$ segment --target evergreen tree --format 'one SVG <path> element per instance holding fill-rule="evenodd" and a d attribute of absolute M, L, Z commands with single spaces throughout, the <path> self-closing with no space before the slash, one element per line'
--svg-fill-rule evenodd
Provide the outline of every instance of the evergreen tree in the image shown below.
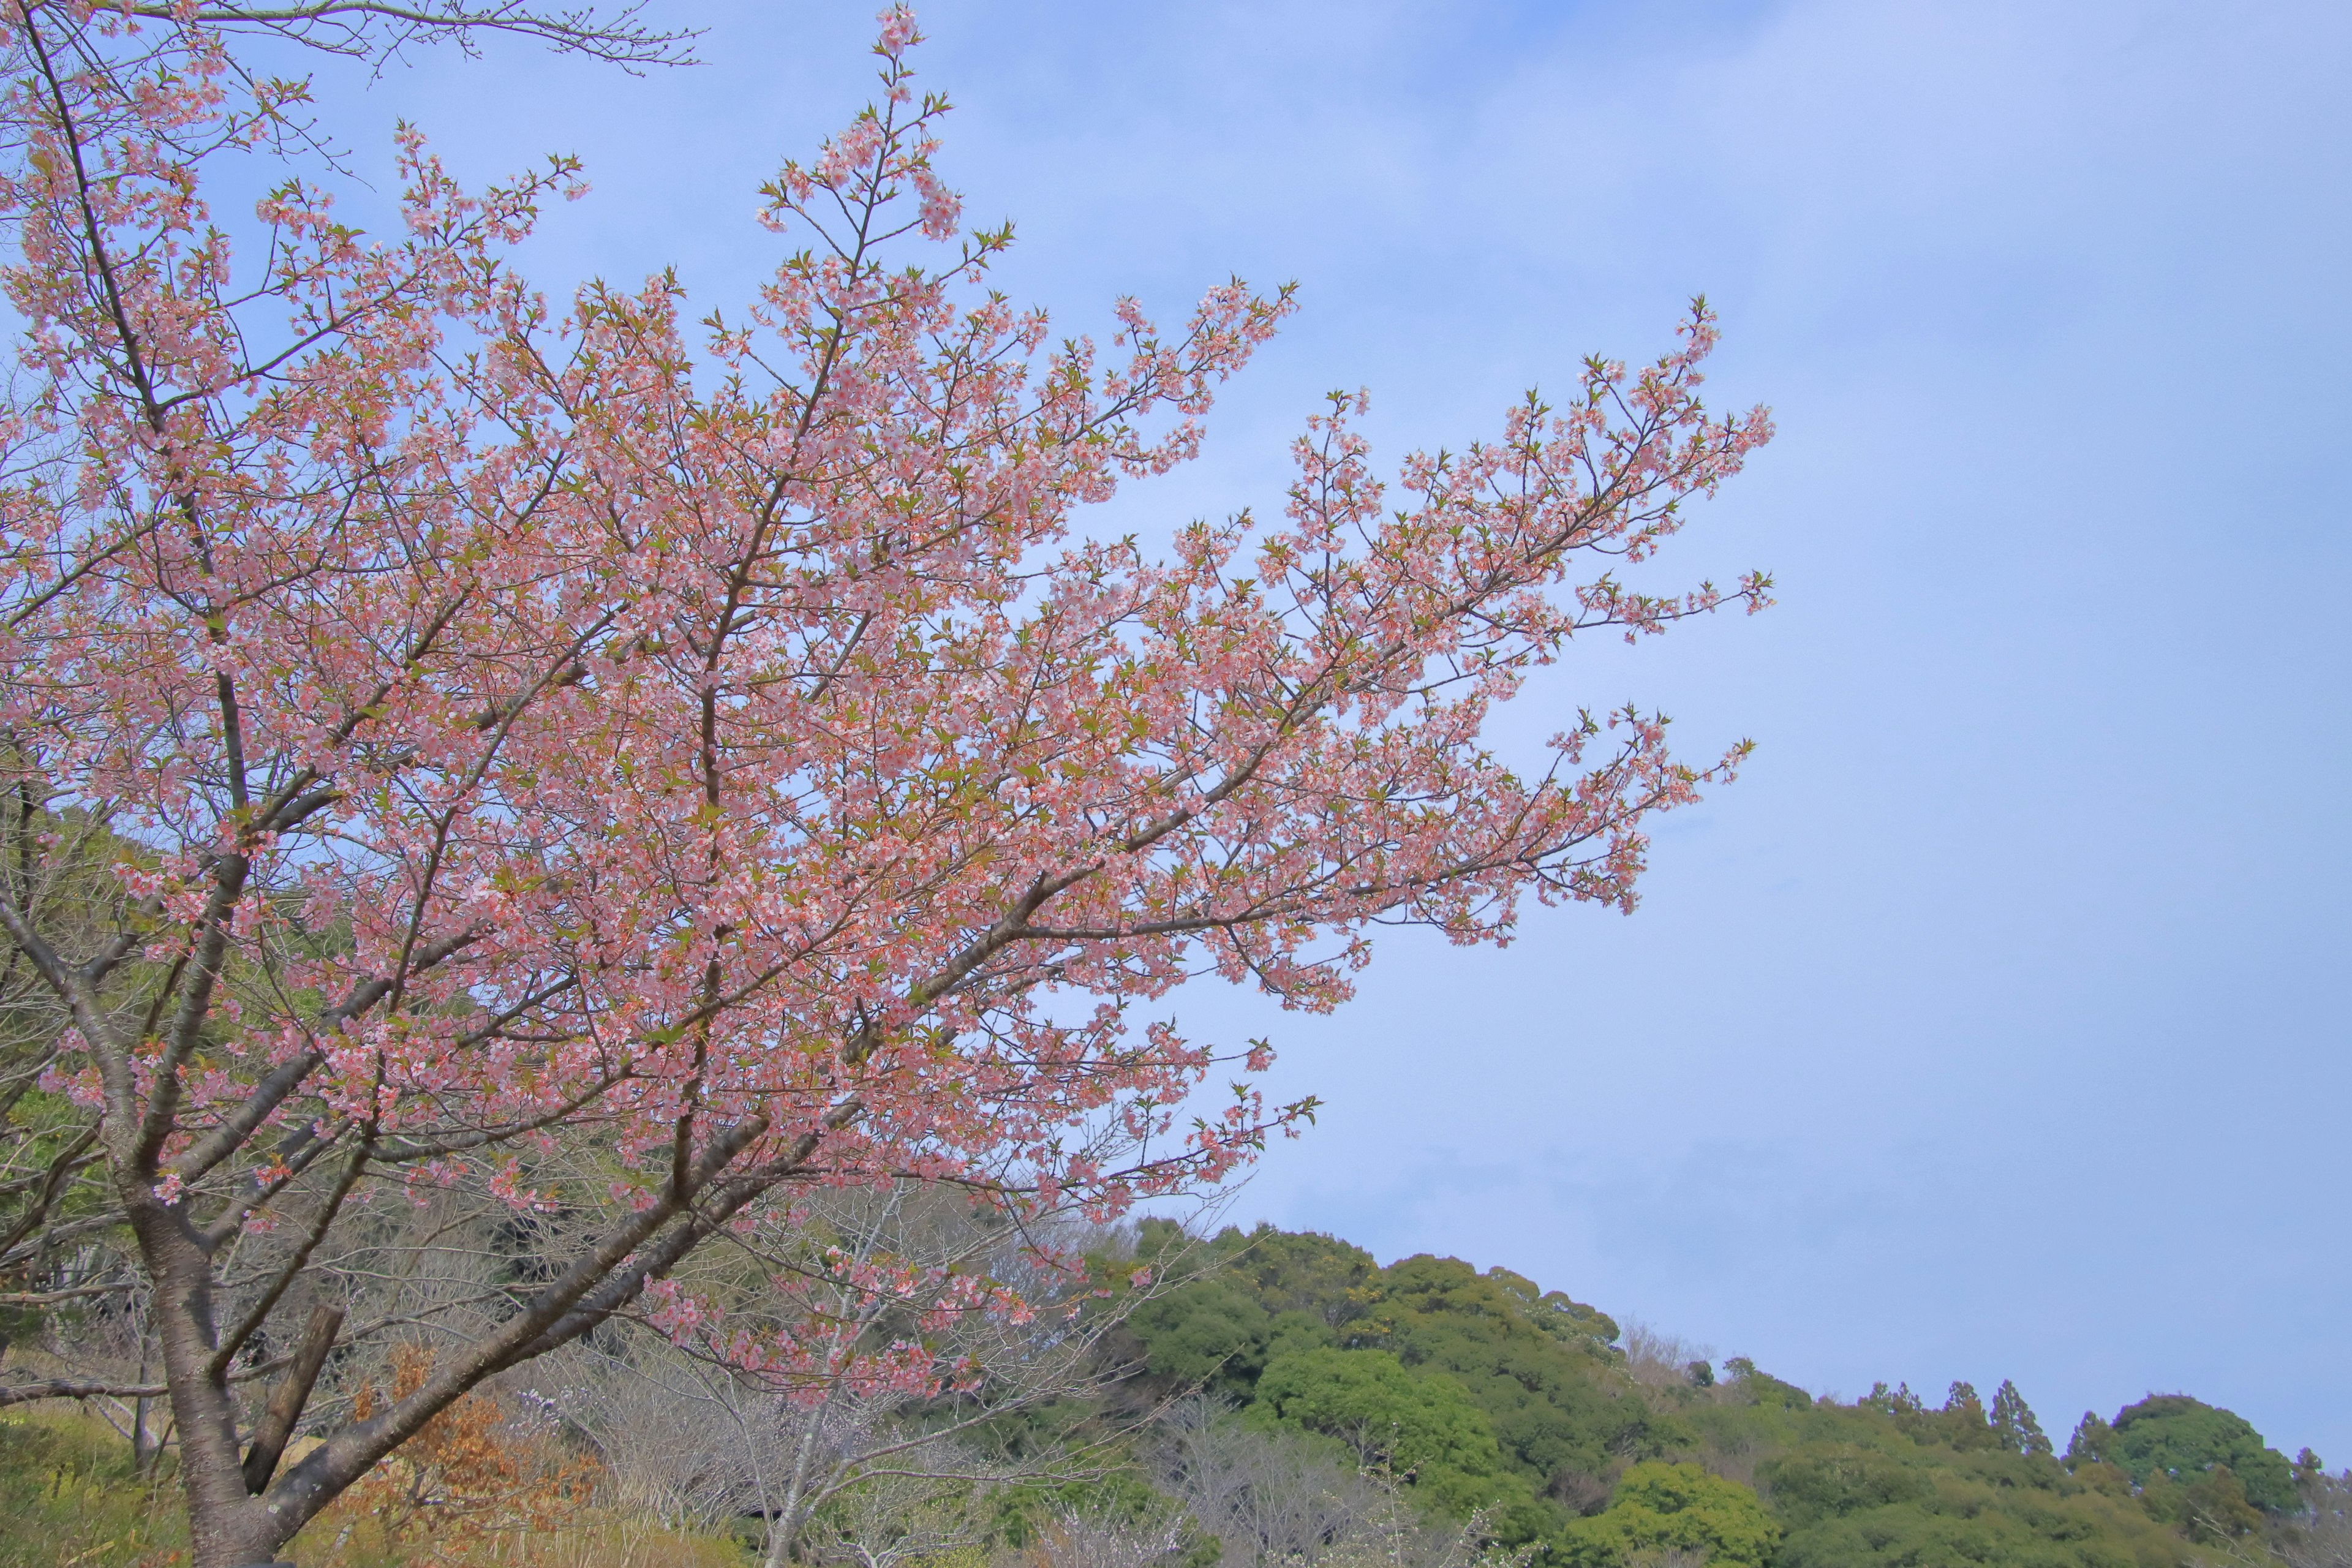
<path fill-rule="evenodd" d="M 2050 1456 L 2053 1447 L 2041 1427 L 2035 1415 L 2012 1382 L 2005 1379 L 1997 1392 L 1990 1414 L 1990 1425 L 2007 1446 L 2027 1456 Z"/>
<path fill-rule="evenodd" d="M 2110 1425 L 2095 1412 L 2085 1411 L 2072 1436 L 2065 1458 L 2066 1466 L 2071 1470 L 2084 1465 L 2105 1462 L 2114 1435 Z"/>

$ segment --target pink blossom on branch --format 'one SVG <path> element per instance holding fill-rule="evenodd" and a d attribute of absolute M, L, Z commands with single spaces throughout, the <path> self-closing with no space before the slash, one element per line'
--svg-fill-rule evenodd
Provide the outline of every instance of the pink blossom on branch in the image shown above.
<path fill-rule="evenodd" d="M 1376 474 L 1348 397 L 1307 421 L 1281 521 L 1192 525 L 1164 561 L 1084 531 L 1081 509 L 1193 456 L 1216 392 L 1293 309 L 1290 291 L 1218 286 L 1172 328 L 1123 300 L 1107 348 L 985 290 L 1003 230 L 957 235 L 961 205 L 932 166 L 944 100 L 912 93 L 910 13 L 884 13 L 880 101 L 764 189 L 761 219 L 793 247 L 741 314 L 689 330 L 675 279 L 587 287 L 559 317 L 507 259 L 544 199 L 577 189 L 572 166 L 469 194 L 404 129 L 400 232 L 371 238 L 341 224 L 285 125 L 286 84 L 251 82 L 194 11 L 159 20 L 52 1 L 6 13 L 17 152 L 0 173 L 22 250 L 0 279 L 23 323 L 0 572 L 0 732 L 18 866 L 69 822 L 116 861 L 120 931 L 72 952 L 45 936 L 32 879 L 8 873 L 0 921 L 72 1015 L 57 1081 L 93 1081 L 106 1178 L 176 1325 L 163 1335 L 202 1568 L 262 1556 L 467 1387 L 631 1310 L 677 1333 L 719 1331 L 663 1281 L 684 1255 L 805 1183 L 945 1182 L 1097 1215 L 1220 1180 L 1300 1116 L 1240 1084 L 1225 1113 L 1181 1120 L 1221 1056 L 1147 1013 L 1185 979 L 1211 973 L 1311 1011 L 1344 1001 L 1380 923 L 1426 923 L 1464 942 L 1506 939 L 1524 897 L 1633 905 L 1647 818 L 1728 777 L 1744 750 L 1686 764 L 1654 714 L 1580 715 L 1532 773 L 1508 767 L 1482 740 L 1489 712 L 1581 632 L 1643 635 L 1734 600 L 1761 607 L 1767 578 L 1656 595 L 1621 584 L 1771 432 L 1762 411 L 1717 418 L 1697 396 L 1717 327 L 1702 301 L 1654 365 L 1588 361 L 1570 396 L 1512 409 L 1495 438 Z M 299 1192 L 322 1235 L 375 1183 L 456 1179 L 477 1152 L 518 1208 L 552 1204 L 501 1151 L 587 1126 L 625 1162 L 596 1239 L 487 1338 L 247 1499 L 227 1368 L 280 1298 L 221 1301 L 215 1252 Z M 257 205 L 268 254 L 243 260 L 208 216 L 207 160 L 230 149 L 286 156 L 289 176 Z M 862 1347 L 859 1376 L 931 1387 L 953 1370 Z M 845 1351 L 816 1333 L 760 1352 L 818 1369 Z M 119 1005 L 131 963 L 167 979 L 145 1015 Z M 936 1310 L 1020 1310 L 956 1283 Z"/>

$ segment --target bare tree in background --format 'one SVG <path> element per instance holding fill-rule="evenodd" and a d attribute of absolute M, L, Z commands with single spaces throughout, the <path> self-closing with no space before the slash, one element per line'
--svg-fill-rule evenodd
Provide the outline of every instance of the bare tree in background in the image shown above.
<path fill-rule="evenodd" d="M 1376 1484 L 1309 1441 L 1292 1435 L 1249 1431 L 1212 1399 L 1197 1395 L 1170 1411 L 1159 1456 L 1160 1483 L 1186 1508 L 1199 1531 L 1218 1539 L 1224 1568 L 1252 1568 L 1264 1563 L 1312 1563 L 1379 1533 L 1392 1502 Z"/>
<path fill-rule="evenodd" d="M 1535 1549 L 1498 1550 L 1493 1545 L 1483 1512 L 1454 1527 L 1424 1521 L 1402 1498 L 1393 1479 L 1380 1470 L 1350 1468 L 1334 1448 L 1297 1434 L 1253 1430 L 1213 1400 L 1197 1395 L 1171 1408 L 1163 1421 L 1158 1458 L 1160 1486 L 1181 1504 L 1196 1535 L 1215 1539 L 1223 1568 L 1525 1568 Z"/>
<path fill-rule="evenodd" d="M 757 1514 L 767 1521 L 763 1557 L 772 1567 L 816 1546 L 878 1567 L 908 1539 L 943 1539 L 966 1498 L 1024 1480 L 1080 1479 L 1103 1466 L 1100 1436 L 1007 1446 L 996 1439 L 1008 1422 L 1059 1405 L 1084 1420 L 1103 1388 L 1129 1372 L 1107 1343 L 1129 1313 L 1175 1271 L 1104 1290 L 1090 1269 L 1125 1266 L 1126 1237 L 1061 1215 L 1012 1225 L 1001 1209 L 911 1182 L 887 1188 L 815 1191 L 782 1224 L 738 1238 L 737 1262 L 753 1265 L 722 1318 L 648 1332 L 659 1312 L 642 1315 L 635 1332 L 604 1332 L 550 1361 L 540 1394 L 597 1444 L 622 1490 L 667 1516 L 704 1521 Z M 793 1339 L 798 1355 L 748 1369 L 733 1342 L 744 1331 Z M 915 1344 L 923 1359 L 896 1380 L 864 1363 L 886 1347 L 902 1357 Z M 943 1399 L 929 1392 L 942 1378 L 956 1391 Z M 715 1295 L 727 1282 L 701 1279 L 696 1288 Z"/>
<path fill-rule="evenodd" d="M 1715 1348 L 1667 1333 L 1636 1321 L 1626 1321 L 1618 1341 L 1625 1354 L 1625 1370 L 1636 1383 L 1652 1389 L 1712 1385 Z M 1707 1368 L 1703 1384 L 1696 1369 Z"/>
<path fill-rule="evenodd" d="M 1173 1518 L 1150 1522 L 1129 1520 L 1112 1511 L 1070 1510 L 1055 1514 L 1039 1527 L 1028 1548 L 1027 1556 L 1036 1568 L 1146 1568 L 1172 1560 L 1185 1544 L 1182 1521 Z"/>
<path fill-rule="evenodd" d="M 982 1484 L 947 1485 L 939 1478 L 898 1472 L 877 1472 L 838 1493 L 826 1511 L 823 1537 L 813 1555 L 855 1568 L 891 1568 L 934 1560 L 949 1553 L 978 1546 L 988 1539 L 992 1521 L 985 1511 L 986 1494 Z"/>
<path fill-rule="evenodd" d="M 2306 1510 L 2302 1518 L 2280 1527 L 2268 1549 L 2267 1559 L 2286 1568 L 2352 1568 L 2352 1468 L 2333 1476 L 2319 1470 L 2315 1459 L 2307 1468 L 2300 1468 L 2298 1478 Z M 2230 1556 L 2250 1562 L 2264 1561 L 2244 1544 L 2229 1542 L 2226 1533 L 2215 1529 Z"/>

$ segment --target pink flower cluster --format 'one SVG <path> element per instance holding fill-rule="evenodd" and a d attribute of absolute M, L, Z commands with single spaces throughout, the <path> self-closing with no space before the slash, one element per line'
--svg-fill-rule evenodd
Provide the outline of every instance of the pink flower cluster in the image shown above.
<path fill-rule="evenodd" d="M 1425 923 L 1463 942 L 1505 940 L 1526 896 L 1633 906 L 1649 814 L 1686 804 L 1738 759 L 1677 760 L 1655 715 L 1582 716 L 1532 771 L 1508 765 L 1485 741 L 1490 713 L 1580 633 L 1645 634 L 1730 602 L 1764 605 L 1767 579 L 1656 595 L 1622 583 L 1770 433 L 1762 411 L 1718 418 L 1698 398 L 1716 322 L 1701 303 L 1655 364 L 1590 362 L 1566 402 L 1510 410 L 1494 438 L 1376 474 L 1349 398 L 1308 421 L 1281 521 L 1195 524 L 1164 561 L 1086 530 L 1086 508 L 1193 456 L 1213 396 L 1293 309 L 1289 294 L 1221 284 L 1172 328 L 1123 300 L 1107 349 L 986 289 L 1007 231 L 960 232 L 961 203 L 933 169 L 942 101 L 909 88 L 910 13 L 884 13 L 880 101 L 765 189 L 762 219 L 793 245 L 747 308 L 694 337 L 676 279 L 584 289 L 559 312 L 528 287 L 509 257 L 544 200 L 576 190 L 571 165 L 470 194 L 404 132 L 399 230 L 362 236 L 298 168 L 257 202 L 267 249 L 239 258 L 205 205 L 222 151 L 277 152 L 280 120 L 192 10 L 160 25 L 87 9 L 55 103 L 26 76 L 6 89 L 30 142 L 0 179 L 22 246 L 0 282 L 24 329 L 0 515 L 0 763 L 60 813 L 108 825 L 139 946 L 209 1024 L 184 1038 L 87 1026 L 62 1081 L 163 1133 L 141 1147 L 161 1202 L 299 1126 L 430 1181 L 434 1162 L 590 1121 L 635 1173 L 611 1194 L 623 1215 L 706 1187 L 740 1209 L 783 1181 L 955 1181 L 1110 1216 L 1138 1198 L 1217 1182 L 1300 1115 L 1240 1085 L 1222 1113 L 1188 1110 L 1221 1057 L 1151 1013 L 1180 983 L 1211 973 L 1311 1011 L 1339 1004 L 1381 924 Z M 795 1375 L 936 1389 L 961 1374 L 903 1345 L 877 1351 L 812 1308 L 807 1333 L 745 1350 Z M 860 1292 L 945 1311 L 1018 1310 L 953 1283 L 846 1276 Z M 0 19 L 11 50 L 58 42 L 54 6 Z M 711 1331 L 687 1298 L 656 1297 L 670 1332 Z M 518 1205 L 545 1201 L 503 1163 L 493 1185 Z"/>

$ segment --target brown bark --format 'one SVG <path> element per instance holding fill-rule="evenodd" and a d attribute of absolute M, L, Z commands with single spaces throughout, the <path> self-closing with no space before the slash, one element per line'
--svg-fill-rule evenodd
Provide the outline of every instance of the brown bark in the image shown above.
<path fill-rule="evenodd" d="M 293 1361 L 272 1393 L 263 1415 L 255 1430 L 244 1461 L 243 1473 L 247 1492 L 257 1495 L 268 1487 L 288 1441 L 331 1351 L 344 1317 L 341 1308 L 322 1304 L 314 1308 L 305 1329 Z"/>
<path fill-rule="evenodd" d="M 178 1435 L 180 1479 L 188 1505 L 192 1568 L 238 1568 L 269 1560 L 276 1542 L 268 1539 L 268 1518 L 247 1491 L 236 1433 L 236 1406 L 224 1378 L 212 1370 L 215 1344 L 211 1257 L 178 1207 L 165 1205 L 140 1183 L 132 1161 L 117 1163 L 118 1185 L 153 1288 L 152 1309 Z"/>

